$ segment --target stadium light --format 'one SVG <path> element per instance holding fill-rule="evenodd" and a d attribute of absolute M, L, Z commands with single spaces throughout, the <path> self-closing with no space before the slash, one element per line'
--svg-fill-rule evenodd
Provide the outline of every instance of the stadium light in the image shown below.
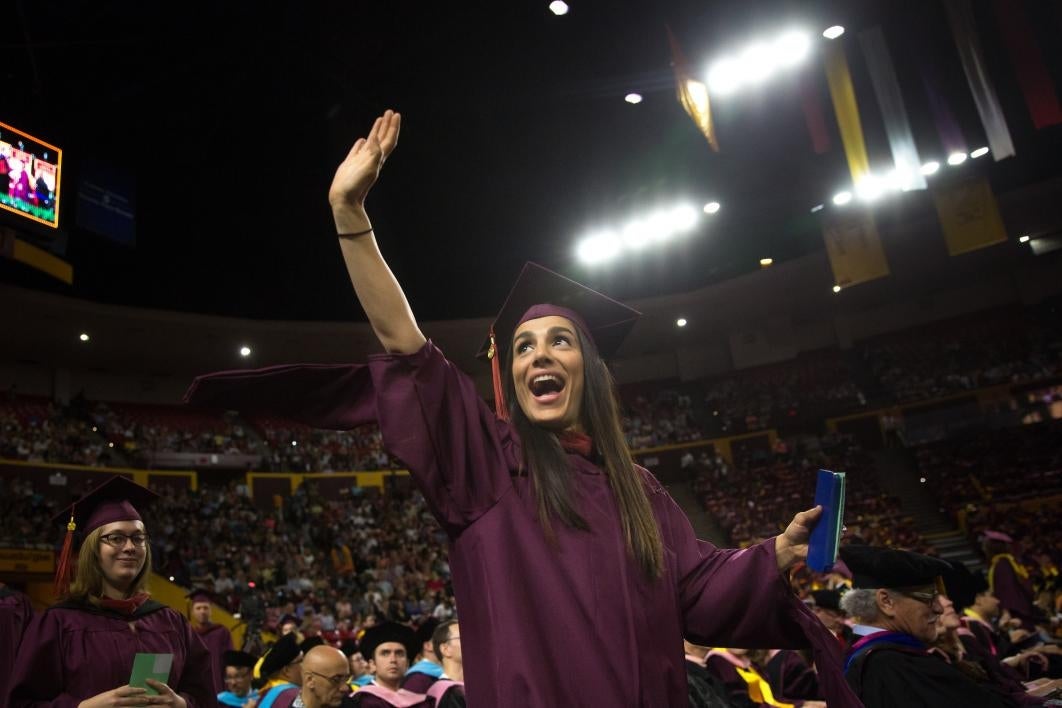
<path fill-rule="evenodd" d="M 820 203 L 812 207 L 810 210 L 811 213 L 815 213 L 820 211 L 824 209 L 825 205 Z"/>
<path fill-rule="evenodd" d="M 840 292 L 842 288 L 841 287 L 840 285 L 834 285 L 832 289 L 832 292 L 836 294 Z"/>
<path fill-rule="evenodd" d="M 638 104 L 642 102 L 643 98 L 640 94 L 632 92 L 626 95 L 624 100 L 628 103 L 634 105 Z"/>
<path fill-rule="evenodd" d="M 580 240 L 575 249 L 577 258 L 586 265 L 594 265 L 611 260 L 626 250 L 633 251 L 641 250 L 655 243 L 666 242 L 677 236 L 690 231 L 696 227 L 698 222 L 698 211 L 690 204 L 681 204 L 657 210 L 645 215 L 634 218 L 619 230 L 607 229 L 594 233 Z"/>
<path fill-rule="evenodd" d="M 562 16 L 568 13 L 570 7 L 562 0 L 555 0 L 550 3 L 549 8 L 552 13 L 557 16 Z"/>
<path fill-rule="evenodd" d="M 681 328 L 687 326 L 688 322 L 687 319 L 683 318 L 678 318 L 676 321 L 676 325 Z"/>
<path fill-rule="evenodd" d="M 875 201 L 882 196 L 884 190 L 881 181 L 873 175 L 868 174 L 864 176 L 856 186 L 856 193 L 862 201 L 869 202 Z"/>
<path fill-rule="evenodd" d="M 746 85 L 753 85 L 763 82 L 778 72 L 800 64 L 810 53 L 811 41 L 807 33 L 799 29 L 792 28 L 771 39 L 760 38 L 751 42 L 743 49 L 732 55 L 724 57 L 714 62 L 707 72 L 707 84 L 711 92 L 721 96 L 729 94 Z"/>
<path fill-rule="evenodd" d="M 759 262 L 761 267 L 764 268 L 770 267 L 773 263 L 773 259 L 769 257 L 761 258 Z"/>
<path fill-rule="evenodd" d="M 1027 243 L 1031 240 L 1029 235 L 1021 235 L 1019 238 L 1019 243 L 1023 243 L 1021 244 Z"/>
<path fill-rule="evenodd" d="M 852 199 L 852 193 L 848 191 L 841 191 L 833 196 L 832 200 L 835 205 L 842 206 L 848 204 Z"/>
<path fill-rule="evenodd" d="M 246 346 L 242 346 L 239 351 L 240 355 L 243 357 L 247 357 L 251 355 L 252 351 L 250 347 Z"/>
<path fill-rule="evenodd" d="M 843 35 L 845 31 L 845 27 L 838 25 L 834 25 L 823 31 L 822 36 L 831 40 L 835 39 Z"/>
<path fill-rule="evenodd" d="M 79 336 L 80 341 L 85 342 L 89 341 L 90 340 L 90 336 L 86 333 L 81 333 Z"/>
<path fill-rule="evenodd" d="M 972 151 L 969 156 L 975 159 L 979 158 L 989 153 L 989 147 L 983 146 Z"/>
<path fill-rule="evenodd" d="M 935 174 L 940 168 L 940 163 L 936 161 L 930 161 L 923 164 L 920 170 L 921 174 L 927 176 Z"/>
<path fill-rule="evenodd" d="M 967 154 L 964 152 L 954 152 L 948 156 L 947 163 L 952 166 L 957 166 L 965 162 L 967 158 Z"/>
<path fill-rule="evenodd" d="M 720 203 L 716 201 L 712 201 L 705 204 L 703 208 L 704 213 L 709 214 L 714 214 L 718 212 L 721 207 Z"/>

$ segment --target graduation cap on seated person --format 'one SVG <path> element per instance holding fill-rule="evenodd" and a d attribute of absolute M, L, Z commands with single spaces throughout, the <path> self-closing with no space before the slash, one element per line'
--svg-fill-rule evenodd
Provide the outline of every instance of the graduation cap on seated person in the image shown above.
<path fill-rule="evenodd" d="M 216 603 L 218 597 L 216 593 L 205 589 L 195 588 L 185 595 L 185 596 L 191 604 L 205 602 L 212 603 Z"/>
<path fill-rule="evenodd" d="M 837 590 L 825 589 L 813 590 L 810 594 L 814 601 L 814 606 L 839 612 L 841 611 L 839 603 L 842 594 Z"/>
<path fill-rule="evenodd" d="M 494 389 L 496 414 L 503 419 L 508 419 L 501 378 L 501 356 L 511 347 L 513 335 L 520 325 L 530 320 L 548 316 L 562 316 L 572 321 L 583 337 L 594 342 L 600 356 L 606 358 L 614 355 L 640 316 L 639 312 L 583 285 L 532 262 L 527 262 L 495 320 L 485 341 L 477 354 L 478 358 L 491 361 Z"/>
<path fill-rule="evenodd" d="M 934 585 L 941 594 L 945 591 L 941 577 L 953 570 L 948 563 L 940 559 L 913 552 L 889 548 L 860 545 L 846 545 L 841 547 L 839 553 L 853 574 L 853 587 L 869 589 L 888 588 L 898 589 L 930 585 Z"/>
<path fill-rule="evenodd" d="M 223 653 L 223 667 L 241 667 L 253 668 L 258 661 L 258 657 L 246 652 L 234 650 L 228 650 Z"/>
<path fill-rule="evenodd" d="M 960 611 L 973 605 L 978 594 L 988 591 L 989 586 L 983 572 L 973 573 L 962 563 L 953 561 L 949 572 L 944 575 L 944 582 L 947 596 L 951 599 L 956 609 Z"/>
<path fill-rule="evenodd" d="M 386 622 L 367 629 L 359 642 L 359 647 L 363 656 L 367 660 L 374 660 L 375 650 L 382 644 L 392 642 L 402 644 L 406 651 L 410 663 L 416 655 L 418 648 L 415 633 L 410 627 L 393 622 Z"/>
<path fill-rule="evenodd" d="M 255 665 L 253 677 L 257 679 L 268 679 L 286 666 L 300 659 L 303 654 L 294 632 L 281 637 Z"/>
<path fill-rule="evenodd" d="M 55 578 L 55 591 L 57 596 L 61 597 L 67 594 L 73 572 L 74 554 L 91 532 L 105 525 L 122 521 L 143 521 L 139 510 L 145 510 L 157 499 L 158 495 L 122 476 L 113 476 L 97 486 L 53 518 L 53 522 L 66 528 L 66 533 L 57 566 Z"/>

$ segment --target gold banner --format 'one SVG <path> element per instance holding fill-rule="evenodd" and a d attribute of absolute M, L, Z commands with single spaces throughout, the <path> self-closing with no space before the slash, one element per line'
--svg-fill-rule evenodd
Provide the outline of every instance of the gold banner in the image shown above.
<path fill-rule="evenodd" d="M 949 254 L 954 256 L 1006 241 L 1007 236 L 994 195 L 986 179 L 982 178 L 935 191 L 933 196 Z"/>
<path fill-rule="evenodd" d="M 825 67 L 829 89 L 844 148 L 854 185 L 858 187 L 863 180 L 870 172 L 868 156 L 860 121 L 858 107 L 849 69 L 841 44 L 836 41 L 826 42 Z"/>
<path fill-rule="evenodd" d="M 0 548 L 0 572 L 9 573 L 15 572 L 22 573 L 38 573 L 51 574 L 55 572 L 55 552 L 48 550 L 22 549 Z"/>
<path fill-rule="evenodd" d="M 854 211 L 847 217 L 827 224 L 824 229 L 824 239 L 836 284 L 843 288 L 889 275 L 889 266 L 871 213 Z"/>

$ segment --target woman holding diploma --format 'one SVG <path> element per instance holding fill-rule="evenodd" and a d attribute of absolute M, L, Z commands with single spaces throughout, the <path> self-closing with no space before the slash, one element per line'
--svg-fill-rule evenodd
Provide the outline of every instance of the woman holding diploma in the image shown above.
<path fill-rule="evenodd" d="M 322 428 L 341 429 L 378 421 L 387 450 L 406 463 L 451 542 L 450 561 L 460 613 L 467 699 L 469 706 L 678 706 L 688 702 L 682 637 L 714 646 L 814 647 L 831 708 L 860 705 L 842 679 L 837 642 L 791 592 L 781 572 L 803 556 L 818 510 L 798 514 L 783 535 L 742 551 L 718 549 L 696 539 L 685 515 L 649 472 L 635 465 L 623 440 L 613 382 L 601 358 L 614 353 L 639 313 L 543 268 L 529 264 L 504 305 L 483 348 L 494 366 L 497 414 L 484 404 L 471 380 L 422 335 L 403 292 L 380 253 L 364 204 L 367 194 L 397 142 L 401 117 L 388 110 L 354 146 L 337 170 L 329 195 L 342 253 L 359 301 L 386 352 L 363 366 L 286 366 L 256 371 L 223 372 L 197 379 L 185 398 L 192 403 L 237 409 L 269 411 Z"/>
<path fill-rule="evenodd" d="M 9 705 L 13 708 L 53 706 L 57 708 L 107 708 L 123 706 L 167 706 L 171 708 L 213 708 L 217 705 L 214 690 L 214 668 L 207 650 L 181 614 L 151 599 L 144 589 L 151 569 L 148 535 L 137 507 L 144 509 L 156 495 L 121 476 L 112 477 L 69 508 L 60 519 L 68 531 L 56 578 L 61 601 L 36 617 L 23 638 L 21 650 L 13 668 Z M 128 686 L 137 653 L 172 655 L 168 681 L 146 680 L 156 695 L 149 695 L 145 688 Z M 71 552 L 79 549 L 73 583 L 67 585 L 74 561 Z"/>

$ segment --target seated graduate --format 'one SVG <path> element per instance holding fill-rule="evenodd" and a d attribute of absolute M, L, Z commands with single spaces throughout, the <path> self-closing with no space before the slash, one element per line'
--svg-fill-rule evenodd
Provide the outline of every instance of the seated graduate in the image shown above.
<path fill-rule="evenodd" d="M 231 634 L 225 626 L 212 622 L 212 615 L 215 596 L 213 592 L 201 589 L 195 589 L 186 595 L 188 602 L 188 617 L 193 629 L 203 642 L 212 656 L 212 663 L 215 668 L 216 674 L 215 686 L 218 693 L 224 690 L 224 680 L 221 671 L 223 659 L 226 652 L 232 650 L 233 646 Z"/>
<path fill-rule="evenodd" d="M 834 589 L 820 589 L 810 592 L 810 605 L 813 612 L 836 638 L 843 651 L 847 652 L 852 640 L 852 631 L 846 622 L 846 613 L 840 608 L 841 591 Z"/>
<path fill-rule="evenodd" d="M 443 670 L 438 680 L 429 687 L 427 694 L 434 702 L 435 708 L 463 708 L 466 704 L 464 692 L 464 675 L 460 636 L 460 627 L 457 620 L 449 619 L 437 624 L 433 632 L 432 640 L 434 655 L 440 658 Z"/>
<path fill-rule="evenodd" d="M 302 664 L 303 681 L 298 699 L 293 708 L 337 708 L 342 704 L 349 692 L 350 669 L 347 657 L 337 648 L 321 643 L 310 648 L 305 654 Z"/>
<path fill-rule="evenodd" d="M 291 632 L 280 637 L 277 641 L 258 662 L 254 669 L 253 676 L 259 685 L 259 701 L 256 708 L 289 708 L 299 695 L 299 689 L 302 684 L 302 665 L 303 654 L 296 631 Z"/>
<path fill-rule="evenodd" d="M 367 629 L 359 642 L 361 649 L 369 659 L 369 666 L 374 678 L 373 682 L 362 687 L 344 700 L 343 705 L 361 708 L 430 708 L 434 703 L 423 694 L 417 694 L 401 687 L 402 681 L 409 667 L 409 657 L 414 655 L 417 649 L 417 643 L 414 631 L 410 628 L 394 622 L 386 622 Z"/>
<path fill-rule="evenodd" d="M 432 637 L 438 621 L 433 618 L 429 618 L 419 625 L 415 631 L 419 660 L 414 661 L 414 656 L 408 657 L 412 663 L 403 680 L 402 687 L 414 693 L 426 694 L 431 685 L 442 675 L 443 667 L 432 646 Z"/>
<path fill-rule="evenodd" d="M 846 678 L 867 708 L 902 706 L 914 708 L 930 708 L 951 705 L 978 708 L 997 708 L 1010 704 L 987 691 L 930 650 L 938 632 L 937 621 L 944 611 L 941 601 L 943 590 L 942 576 L 950 571 L 950 564 L 938 559 L 907 551 L 859 545 L 847 545 L 840 548 L 841 556 L 853 574 L 853 588 L 842 596 L 840 606 L 857 622 L 852 631 L 859 637 L 851 646 L 846 663 Z"/>
<path fill-rule="evenodd" d="M 231 650 L 225 652 L 222 659 L 225 690 L 219 693 L 217 698 L 220 705 L 235 708 L 252 708 L 257 702 L 260 693 L 252 687 L 253 670 L 258 661 L 257 657 L 247 652 Z"/>
<path fill-rule="evenodd" d="M 764 665 L 768 657 L 768 650 L 751 650 L 736 648 L 711 648 L 705 656 L 705 665 L 708 671 L 722 682 L 726 688 L 728 697 L 734 705 L 743 706 L 789 708 L 797 707 L 812 708 L 825 708 L 826 703 L 816 699 L 804 700 L 776 694 L 765 674 Z"/>
<path fill-rule="evenodd" d="M 114 476 L 91 491 L 55 519 L 68 530 L 55 578 L 60 602 L 36 616 L 26 632 L 12 671 L 9 705 L 13 708 L 52 706 L 91 708 L 119 705 L 164 705 L 173 708 L 196 708 L 217 706 L 212 658 L 183 615 L 151 599 L 146 588 L 152 565 L 148 531 L 139 510 L 148 508 L 157 495 L 123 477 Z M 159 695 L 148 695 L 145 688 L 129 686 L 136 653 L 172 654 L 172 663 L 166 683 L 148 679 L 148 685 Z"/>
<path fill-rule="evenodd" d="M 838 643 L 790 589 L 782 572 L 806 556 L 809 535 L 822 509 L 798 513 L 782 534 L 744 550 L 720 549 L 696 538 L 684 513 L 654 476 L 634 463 L 623 436 L 615 385 L 603 359 L 615 353 L 638 319 L 636 311 L 544 268 L 529 263 L 501 310 L 480 352 L 492 362 L 497 413 L 486 406 L 471 379 L 422 334 L 403 292 L 380 252 L 364 202 L 398 139 L 400 116 L 388 110 L 353 148 L 337 170 L 329 194 L 341 250 L 357 296 L 386 354 L 372 357 L 367 366 L 287 366 L 198 377 L 185 397 L 192 404 L 281 415 L 318 428 L 346 429 L 377 421 L 389 453 L 404 461 L 451 542 L 450 561 L 462 623 L 467 697 L 474 706 L 680 705 L 688 696 L 681 644 L 684 634 L 710 645 L 813 648 L 823 690 L 834 708 L 859 705 L 842 676 Z"/>

